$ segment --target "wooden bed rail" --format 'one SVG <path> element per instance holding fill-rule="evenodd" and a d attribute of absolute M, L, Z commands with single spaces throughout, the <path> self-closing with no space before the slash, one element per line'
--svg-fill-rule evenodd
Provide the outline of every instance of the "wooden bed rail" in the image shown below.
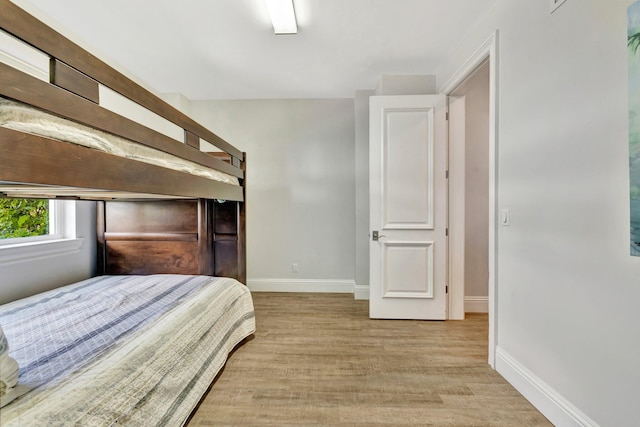
<path fill-rule="evenodd" d="M 0 63 L 0 94 L 47 111 L 55 111 L 57 115 L 122 137 L 200 164 L 242 178 L 244 174 L 241 169 L 231 166 L 224 162 L 203 153 L 186 144 L 182 144 L 167 136 L 110 111 L 84 98 L 80 98 L 67 90 L 58 87 L 31 76 L 5 64 Z"/>
<path fill-rule="evenodd" d="M 0 127 L 0 168 L 3 180 L 17 184 L 11 197 L 41 197 L 54 198 L 61 195 L 55 186 L 68 187 L 68 195 L 74 195 L 73 188 L 95 189 L 95 195 L 83 198 L 96 199 L 113 198 L 98 190 L 131 193 L 129 198 L 141 198 L 145 194 L 170 195 L 179 195 L 183 197 L 235 200 L 243 200 L 243 187 L 232 185 L 182 173 L 128 159 L 125 159 L 73 144 L 60 144 L 53 140 Z M 104 171 L 96 178 L 86 164 L 99 164 Z M 0 189 L 0 197 L 7 192 L 3 185 Z M 42 185 L 32 188 L 27 184 Z M 78 185 L 87 182 L 92 186 Z M 50 174 L 53 169 L 58 172 L 54 175 Z M 158 180 L 158 176 L 163 176 L 164 180 Z M 26 186 L 23 190 L 20 186 Z"/>
<path fill-rule="evenodd" d="M 242 152 L 177 109 L 82 48 L 32 16 L 9 0 L 0 0 L 0 28 L 9 34 L 52 57 L 51 80 L 53 84 L 71 91 L 95 103 L 96 99 L 90 81 L 84 79 L 83 75 L 105 86 L 184 129 L 185 133 L 185 146 L 194 147 L 198 138 L 207 142 L 230 154 L 234 159 L 231 163 L 236 171 L 233 175 L 237 176 L 238 164 L 242 158 Z"/>

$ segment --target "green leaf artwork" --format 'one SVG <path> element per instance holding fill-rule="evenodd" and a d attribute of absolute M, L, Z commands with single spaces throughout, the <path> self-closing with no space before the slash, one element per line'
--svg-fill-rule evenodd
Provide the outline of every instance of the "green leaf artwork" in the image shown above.
<path fill-rule="evenodd" d="M 0 198 L 0 239 L 36 236 L 48 234 L 49 224 L 49 204 L 48 200 L 12 199 L 4 199 Z"/>
<path fill-rule="evenodd" d="M 630 179 L 630 252 L 632 256 L 640 256 L 640 0 L 628 7 L 628 24 L 627 33 L 629 90 L 629 157 Z"/>

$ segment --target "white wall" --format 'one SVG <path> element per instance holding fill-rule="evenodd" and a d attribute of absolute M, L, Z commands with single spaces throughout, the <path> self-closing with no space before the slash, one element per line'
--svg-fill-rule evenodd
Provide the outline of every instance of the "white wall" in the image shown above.
<path fill-rule="evenodd" d="M 436 94 L 437 82 L 436 75 L 430 74 L 420 74 L 416 75 L 406 74 L 382 74 L 375 89 L 375 96 L 396 95 Z"/>
<path fill-rule="evenodd" d="M 369 299 L 369 234 L 370 230 L 369 195 L 369 97 L 374 95 L 374 90 L 362 90 L 355 93 L 355 176 L 356 183 L 355 194 L 356 209 L 355 258 L 355 274 L 356 288 L 355 297 L 359 299 Z"/>
<path fill-rule="evenodd" d="M 310 99 L 306 100 L 263 100 L 195 101 L 191 103 L 191 111 L 194 118 L 240 149 L 247 152 L 247 262 L 249 286 L 255 289 L 290 290 L 319 290 L 353 292 L 354 281 L 355 249 L 354 99 Z M 298 264 L 299 273 L 292 272 L 293 263 Z"/>
<path fill-rule="evenodd" d="M 498 228 L 497 367 L 558 425 L 597 424 L 604 426 L 629 426 L 637 424 L 640 340 L 640 309 L 640 258 L 629 256 L 629 178 L 628 173 L 626 8 L 631 0 L 569 0 L 551 15 L 548 1 L 526 1 L 497 0 L 491 12 L 470 29 L 463 43 L 437 75 L 442 85 L 495 30 L 499 28 L 498 109 L 498 207 L 511 209 L 511 226 Z M 532 385 L 545 386 L 543 394 Z"/>
<path fill-rule="evenodd" d="M 76 210 L 76 238 L 82 238 L 82 244 L 79 250 L 70 254 L 56 255 L 10 263 L 4 262 L 0 254 L 0 305 L 4 303 L 85 279 L 95 275 L 96 267 L 96 215 L 95 202 L 85 201 L 75 202 Z"/>
<path fill-rule="evenodd" d="M 163 100 L 190 117 L 190 100 L 180 93 L 174 92 L 172 93 L 163 93 L 159 95 Z"/>

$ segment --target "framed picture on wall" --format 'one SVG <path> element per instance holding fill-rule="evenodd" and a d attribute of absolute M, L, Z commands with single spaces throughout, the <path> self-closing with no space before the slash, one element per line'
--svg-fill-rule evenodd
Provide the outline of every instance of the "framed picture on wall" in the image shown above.
<path fill-rule="evenodd" d="M 630 251 L 632 256 L 640 256 L 640 1 L 637 1 L 628 7 L 628 19 L 627 38 L 628 60 L 629 120 L 629 162 L 630 184 Z"/>
<path fill-rule="evenodd" d="M 550 13 L 552 13 L 559 7 L 563 4 L 564 4 L 566 0 L 550 0 Z"/>

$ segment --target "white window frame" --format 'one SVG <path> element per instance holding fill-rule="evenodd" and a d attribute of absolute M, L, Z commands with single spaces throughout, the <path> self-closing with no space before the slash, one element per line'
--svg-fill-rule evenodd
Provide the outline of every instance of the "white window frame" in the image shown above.
<path fill-rule="evenodd" d="M 4 239 L 0 239 L 0 265 L 5 264 L 38 259 L 47 257 L 64 255 L 78 252 L 82 244 L 82 239 L 76 237 L 76 206 L 75 201 L 50 200 L 49 205 L 49 234 L 38 236 Z"/>

